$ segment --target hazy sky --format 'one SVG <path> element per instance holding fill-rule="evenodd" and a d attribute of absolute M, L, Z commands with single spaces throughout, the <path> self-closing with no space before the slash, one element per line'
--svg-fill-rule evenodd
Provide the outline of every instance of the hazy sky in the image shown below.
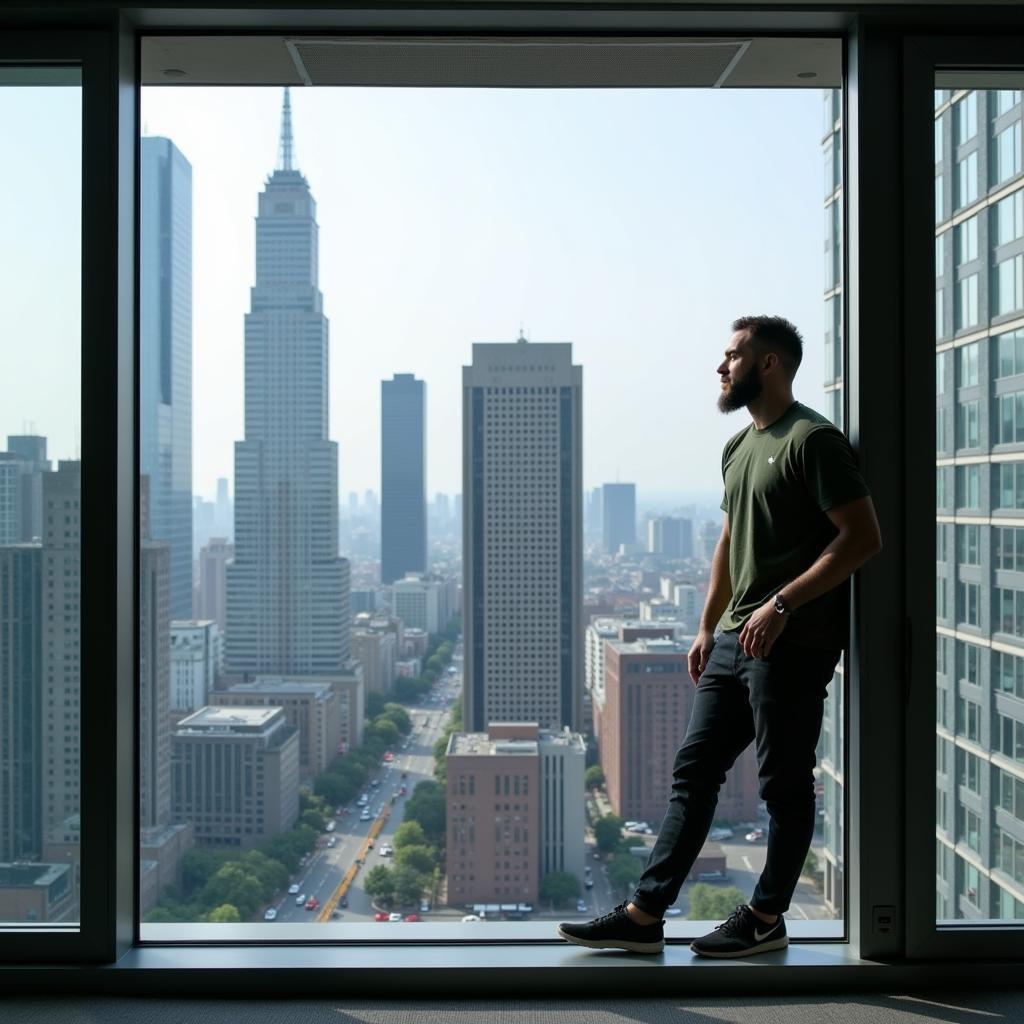
<path fill-rule="evenodd" d="M 428 382 L 428 491 L 461 491 L 460 380 L 474 341 L 513 341 L 521 324 L 532 341 L 569 341 L 584 372 L 584 480 L 587 487 L 609 480 L 635 480 L 644 491 L 717 491 L 722 442 L 748 422 L 743 410 L 726 418 L 716 411 L 716 368 L 734 317 L 767 311 L 788 316 L 803 330 L 807 352 L 795 386 L 798 399 L 823 410 L 823 205 L 820 91 L 317 89 L 292 90 L 296 164 L 307 176 L 319 207 L 320 279 L 331 336 L 331 437 L 340 443 L 340 491 L 379 489 L 379 380 L 410 371 Z M 277 159 L 281 89 L 145 88 L 143 130 L 171 138 L 193 165 L 194 491 L 211 496 L 217 476 L 233 476 L 233 442 L 243 436 L 243 321 L 254 276 L 254 220 L 258 193 Z M 54 90 L 0 90 L 0 109 L 9 142 L 21 149 L 0 165 L 0 212 L 10 247 L 0 279 L 0 336 L 16 372 L 0 374 L 1 431 L 20 431 L 25 418 L 50 437 L 54 456 L 74 453 L 78 385 L 65 368 L 77 345 L 75 274 L 79 136 L 77 99 Z M 66 372 L 54 376 L 53 350 L 60 349 Z"/>

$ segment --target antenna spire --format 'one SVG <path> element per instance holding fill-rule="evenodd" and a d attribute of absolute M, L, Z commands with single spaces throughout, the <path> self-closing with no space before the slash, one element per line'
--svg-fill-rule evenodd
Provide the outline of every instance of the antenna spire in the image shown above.
<path fill-rule="evenodd" d="M 287 85 L 284 89 L 279 154 L 279 169 L 287 171 L 293 170 L 293 141 L 291 117 L 290 89 Z"/>

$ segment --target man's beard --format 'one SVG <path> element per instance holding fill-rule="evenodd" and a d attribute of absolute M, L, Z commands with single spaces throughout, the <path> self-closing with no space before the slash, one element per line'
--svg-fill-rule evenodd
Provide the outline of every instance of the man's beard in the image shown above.
<path fill-rule="evenodd" d="M 763 388 L 763 383 L 759 369 L 755 362 L 744 376 L 731 382 L 730 386 L 721 392 L 717 400 L 718 409 L 723 413 L 728 413 L 747 406 L 761 395 Z"/>

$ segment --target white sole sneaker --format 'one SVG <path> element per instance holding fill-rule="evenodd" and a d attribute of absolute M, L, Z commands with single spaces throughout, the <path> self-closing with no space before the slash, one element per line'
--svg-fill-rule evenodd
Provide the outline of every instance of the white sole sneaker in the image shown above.
<path fill-rule="evenodd" d="M 600 949 L 614 949 L 643 954 L 652 954 L 664 952 L 664 940 L 646 943 L 627 940 L 589 940 L 567 934 L 560 926 L 556 929 L 559 936 L 568 942 L 589 948 Z"/>
<path fill-rule="evenodd" d="M 691 944 L 690 948 L 695 955 L 712 958 L 740 958 L 759 954 L 765 952 L 784 948 L 788 946 L 788 936 L 784 936 L 776 940 L 745 949 L 733 952 L 710 952 L 697 949 Z"/>

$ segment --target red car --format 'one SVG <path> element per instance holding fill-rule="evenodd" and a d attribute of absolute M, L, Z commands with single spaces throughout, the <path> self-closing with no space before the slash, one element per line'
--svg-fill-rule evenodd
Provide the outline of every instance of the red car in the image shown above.
<path fill-rule="evenodd" d="M 404 918 L 405 922 L 419 922 L 421 919 L 419 915 L 415 913 L 410 913 Z"/>
<path fill-rule="evenodd" d="M 389 917 L 388 913 L 378 912 L 374 916 L 374 920 L 380 922 L 384 922 L 388 921 Z"/>
<path fill-rule="evenodd" d="M 313 910 L 318 909 L 319 903 L 315 896 L 311 896 L 305 903 L 305 910 Z"/>

